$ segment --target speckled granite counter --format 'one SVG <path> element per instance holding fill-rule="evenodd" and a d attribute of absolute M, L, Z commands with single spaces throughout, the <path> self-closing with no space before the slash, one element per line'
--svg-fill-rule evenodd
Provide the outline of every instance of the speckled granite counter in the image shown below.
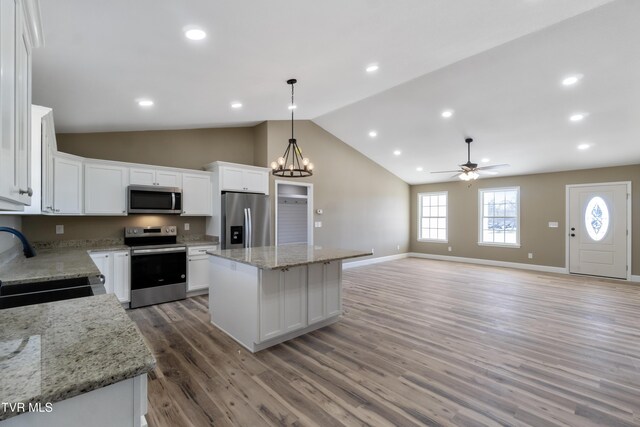
<path fill-rule="evenodd" d="M 346 259 L 372 255 L 371 252 L 364 251 L 329 248 L 296 244 L 290 245 L 272 246 L 248 248 L 208 251 L 207 253 L 211 255 L 247 264 L 263 269 L 276 269 L 329 261 Z"/>
<path fill-rule="evenodd" d="M 114 295 L 110 294 L 8 309 L 0 311 L 0 401 L 5 402 L 44 403 L 49 402 L 54 403 L 93 390 L 147 373 L 155 367 L 155 361 L 136 326 L 129 318 Z M 0 407 L 0 420 L 16 415 Z"/>
<path fill-rule="evenodd" d="M 100 272 L 88 253 L 88 248 L 58 248 L 56 249 L 36 249 L 36 257 L 26 258 L 21 255 L 0 266 L 0 280 L 3 286 L 7 286 L 27 283 L 93 276 L 99 275 Z"/>

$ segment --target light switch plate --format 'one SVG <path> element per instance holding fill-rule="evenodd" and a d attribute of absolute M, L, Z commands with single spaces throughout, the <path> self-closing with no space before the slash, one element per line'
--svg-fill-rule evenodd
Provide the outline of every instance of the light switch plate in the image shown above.
<path fill-rule="evenodd" d="M 56 225 L 56 234 L 64 234 L 64 225 Z"/>
<path fill-rule="evenodd" d="M 549 228 L 558 228 L 559 225 L 558 222 L 549 222 L 548 225 Z"/>
<path fill-rule="evenodd" d="M 315 224 L 315 228 L 321 228 L 322 226 L 322 222 L 320 221 L 316 221 Z"/>
<path fill-rule="evenodd" d="M 185 223 L 184 225 L 184 229 L 185 231 L 189 231 L 190 229 L 190 225 L 189 223 Z"/>

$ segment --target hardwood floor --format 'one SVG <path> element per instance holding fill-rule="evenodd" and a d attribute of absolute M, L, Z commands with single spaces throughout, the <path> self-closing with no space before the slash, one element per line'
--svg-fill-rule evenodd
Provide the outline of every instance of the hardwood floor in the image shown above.
<path fill-rule="evenodd" d="M 206 296 L 130 311 L 158 360 L 148 384 L 150 427 L 170 426 L 353 425 L 390 426 L 441 425 L 476 426 L 595 426 L 640 426 L 640 285 L 629 283 L 410 258 L 344 271 L 344 317 L 339 323 L 252 355 L 209 323 Z"/>

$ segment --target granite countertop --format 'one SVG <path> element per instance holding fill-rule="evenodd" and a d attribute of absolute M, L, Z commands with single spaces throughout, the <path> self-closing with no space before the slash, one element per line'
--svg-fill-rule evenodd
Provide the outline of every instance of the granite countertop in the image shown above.
<path fill-rule="evenodd" d="M 325 248 L 300 244 L 293 244 L 289 245 L 273 246 L 207 251 L 208 254 L 227 259 L 251 265 L 263 269 L 274 269 L 290 267 L 307 264 L 352 258 L 372 255 L 372 253 L 367 251 L 351 250 L 332 248 Z"/>
<path fill-rule="evenodd" d="M 3 402 L 23 402 L 27 408 L 29 403 L 53 403 L 149 372 L 155 367 L 155 361 L 136 326 L 129 318 L 114 295 L 109 294 L 1 310 L 0 311 L 0 397 Z M 0 406 L 0 421 L 17 414 L 6 410 Z"/>
<path fill-rule="evenodd" d="M 99 276 L 100 272 L 88 253 L 88 248 L 79 248 L 36 249 L 36 257 L 26 258 L 21 254 L 8 262 L 0 266 L 0 280 L 3 286 L 22 284 L 27 283 L 94 276 Z"/>

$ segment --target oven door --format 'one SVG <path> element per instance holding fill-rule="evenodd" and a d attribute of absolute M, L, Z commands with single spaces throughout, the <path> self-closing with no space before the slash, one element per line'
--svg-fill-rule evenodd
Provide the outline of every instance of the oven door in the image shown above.
<path fill-rule="evenodd" d="M 131 308 L 154 304 L 186 298 L 186 276 L 187 272 L 186 261 L 186 247 L 181 247 L 173 248 L 132 249 L 131 264 Z"/>
<path fill-rule="evenodd" d="M 136 186 L 128 186 L 128 213 L 138 213 L 147 214 L 151 213 L 170 214 L 178 214 L 182 213 L 182 196 L 180 188 L 168 187 Z"/>

